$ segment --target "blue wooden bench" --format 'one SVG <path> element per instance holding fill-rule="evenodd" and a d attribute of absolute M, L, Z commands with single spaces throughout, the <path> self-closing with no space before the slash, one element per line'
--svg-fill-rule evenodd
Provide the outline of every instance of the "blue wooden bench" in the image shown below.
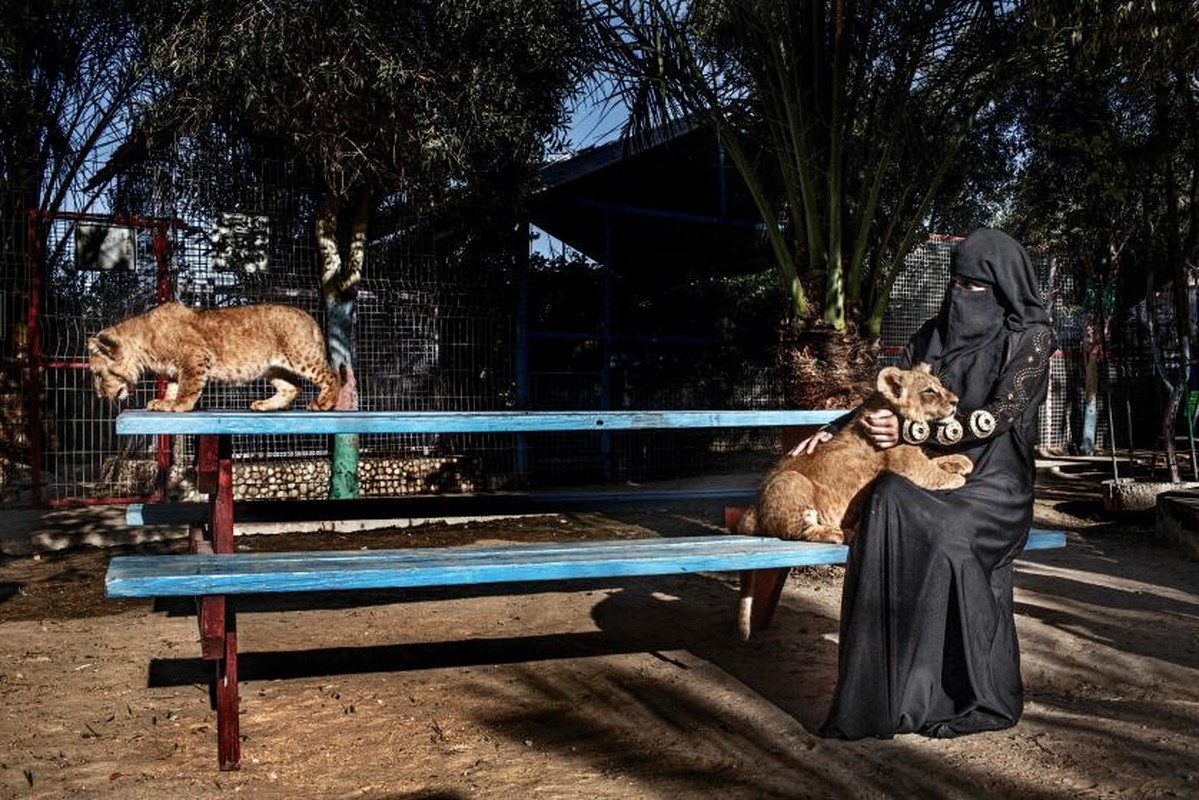
<path fill-rule="evenodd" d="M 237 513 L 251 514 L 260 505 L 233 503 L 232 435 L 244 433 L 441 433 L 749 427 L 821 424 L 840 412 L 774 411 L 630 412 L 375 412 L 280 412 L 265 415 L 251 412 L 123 413 L 117 419 L 118 434 L 197 435 L 197 484 L 211 496 L 207 504 L 170 504 L 169 521 L 186 521 L 192 529 L 191 554 L 113 557 L 107 573 L 107 592 L 112 597 L 197 597 L 202 657 L 215 662 L 214 698 L 217 712 L 218 760 L 222 770 L 240 767 L 236 613 L 230 595 L 457 586 L 663 575 L 698 572 L 741 572 L 742 604 L 753 603 L 753 618 L 743 620 L 743 633 L 768 626 L 788 571 L 793 566 L 844 563 L 845 546 L 730 535 L 510 545 L 491 547 L 468 546 L 375 551 L 263 553 L 234 553 L 232 528 Z M 1064 533 L 1034 530 L 1025 549 L 1064 547 Z M 527 497 L 535 511 L 553 507 L 553 495 Z M 504 499 L 501 513 L 515 513 L 521 509 L 520 496 Z M 155 519 L 152 504 L 137 510 L 136 524 Z M 562 505 L 586 503 L 580 492 L 562 495 Z M 743 494 L 726 499 L 744 504 L 748 498 Z M 726 525 L 739 511 L 726 508 Z"/>
<path fill-rule="evenodd" d="M 847 548 L 843 545 L 788 541 L 759 537 L 717 535 L 639 539 L 377 550 L 115 556 L 110 562 L 105 586 L 110 597 L 167 597 L 457 586 L 771 569 L 845 563 Z M 1025 551 L 1064 547 L 1065 533 L 1035 529 L 1030 534 Z"/>

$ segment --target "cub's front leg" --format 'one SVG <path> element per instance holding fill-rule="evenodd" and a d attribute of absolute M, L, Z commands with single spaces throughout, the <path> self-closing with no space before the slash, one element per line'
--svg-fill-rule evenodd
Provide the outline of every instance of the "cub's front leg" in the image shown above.
<path fill-rule="evenodd" d="M 154 411 L 182 412 L 191 410 L 196 404 L 207 381 L 208 371 L 207 364 L 202 361 L 197 365 L 189 365 L 189 367 L 180 369 L 174 387 L 169 385 L 165 398 L 152 400 L 147 405 L 147 410 Z"/>
<path fill-rule="evenodd" d="M 900 445 L 904 449 L 896 448 L 892 451 L 893 455 L 889 460 L 888 466 L 891 470 L 907 478 L 920 487 L 932 490 L 944 490 L 960 488 L 966 484 L 965 475 L 947 471 L 917 448 L 909 445 Z"/>
<path fill-rule="evenodd" d="M 953 454 L 934 457 L 930 460 L 940 469 L 949 473 L 961 475 L 966 475 L 971 473 L 974 466 L 972 461 L 966 456 L 959 454 Z"/>

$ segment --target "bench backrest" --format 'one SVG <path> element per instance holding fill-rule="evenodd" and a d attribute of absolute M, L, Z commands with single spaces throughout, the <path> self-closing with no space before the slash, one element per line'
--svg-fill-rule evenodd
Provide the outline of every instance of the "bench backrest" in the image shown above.
<path fill-rule="evenodd" d="M 551 432 L 715 428 L 730 428 L 821 425 L 845 413 L 837 410 L 775 410 L 562 411 L 339 411 L 319 412 L 297 411 L 260 412 L 246 411 L 194 411 L 183 413 L 170 413 L 133 410 L 120 413 L 116 422 L 117 434 L 401 434 Z"/>

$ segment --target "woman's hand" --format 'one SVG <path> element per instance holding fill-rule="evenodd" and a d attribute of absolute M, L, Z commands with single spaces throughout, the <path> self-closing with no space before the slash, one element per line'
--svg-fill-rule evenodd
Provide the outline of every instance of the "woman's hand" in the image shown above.
<path fill-rule="evenodd" d="M 801 441 L 788 452 L 788 456 L 794 456 L 802 454 L 810 454 L 820 445 L 834 437 L 832 433 L 826 430 L 820 430 Z"/>
<path fill-rule="evenodd" d="M 866 435 L 878 449 L 885 449 L 893 447 L 900 443 L 900 430 L 899 419 L 890 409 L 879 409 L 863 416 L 860 422 Z"/>

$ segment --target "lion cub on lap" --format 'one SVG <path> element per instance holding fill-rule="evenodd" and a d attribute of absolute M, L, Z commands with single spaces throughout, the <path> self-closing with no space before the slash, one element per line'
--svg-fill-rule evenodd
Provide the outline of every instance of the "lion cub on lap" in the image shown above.
<path fill-rule="evenodd" d="M 740 534 L 836 543 L 848 542 L 853 536 L 860 510 L 874 480 L 887 470 L 903 475 L 923 488 L 936 490 L 962 487 L 974 464 L 965 456 L 954 454 L 930 458 L 917 446 L 903 443 L 889 449 L 877 449 L 861 430 L 860 417 L 874 410 L 888 407 L 902 419 L 926 424 L 954 414 L 958 398 L 932 374 L 927 363 L 910 370 L 888 367 L 879 372 L 876 392 L 869 397 L 849 424 L 810 454 L 796 454 L 783 459 L 766 475 L 754 506 L 742 516 L 735 529 Z"/>
<path fill-rule="evenodd" d="M 208 379 L 239 384 L 266 377 L 275 388 L 275 395 L 250 403 L 253 410 L 270 411 L 288 408 L 300 392 L 299 377 L 314 382 L 320 394 L 308 407 L 313 410 L 331 410 L 336 404 L 341 380 L 326 360 L 324 338 L 314 318 L 298 308 L 270 304 L 217 309 L 192 309 L 177 303 L 168 303 L 103 330 L 86 340 L 96 396 L 119 402 L 126 400 L 134 391 L 142 372 L 150 371 L 168 377 L 166 398 L 150 400 L 146 409 L 158 411 L 188 411 L 194 407 Z"/>

